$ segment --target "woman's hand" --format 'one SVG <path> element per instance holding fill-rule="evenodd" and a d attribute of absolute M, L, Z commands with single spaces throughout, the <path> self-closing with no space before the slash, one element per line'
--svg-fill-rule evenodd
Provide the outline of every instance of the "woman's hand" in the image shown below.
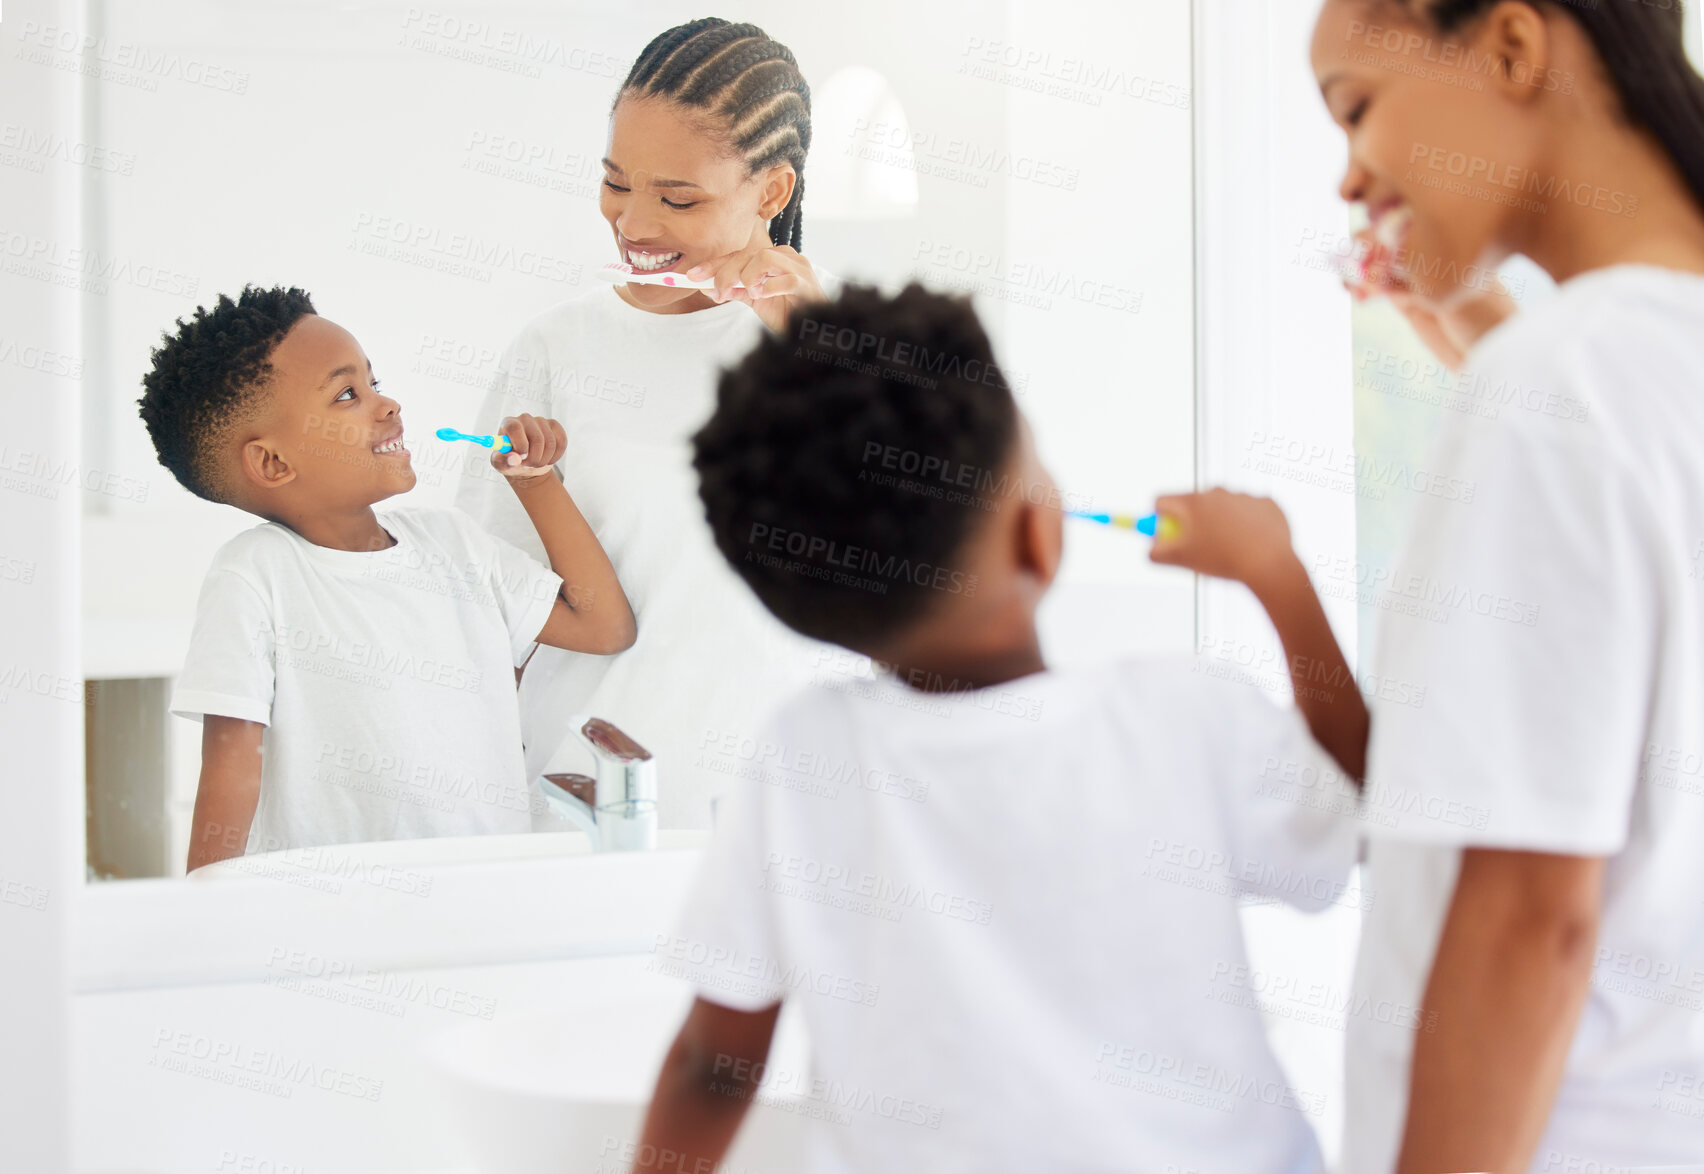
<path fill-rule="evenodd" d="M 512 481 L 519 481 L 551 473 L 555 463 L 566 450 L 566 435 L 562 424 L 554 419 L 524 413 L 519 416 L 504 418 L 499 433 L 511 441 L 512 450 L 504 454 L 494 448 L 490 459 L 493 468 Z"/>
<path fill-rule="evenodd" d="M 1369 227 L 1357 234 L 1356 239 L 1366 251 L 1358 279 L 1347 277 L 1344 283 L 1358 302 L 1384 296 L 1403 314 L 1431 352 L 1452 370 L 1460 370 L 1477 340 L 1514 313 L 1518 307 L 1499 279 L 1493 288 L 1455 301 L 1446 309 L 1438 307 L 1398 266 L 1398 254 Z"/>
<path fill-rule="evenodd" d="M 1282 574 L 1298 565 L 1292 546 L 1290 530 L 1282 510 L 1272 500 L 1215 488 L 1204 493 L 1159 497 L 1155 508 L 1162 518 L 1174 519 L 1176 527 L 1161 527 L 1150 550 L 1150 559 L 1157 563 L 1180 566 L 1199 573 L 1244 583 L 1258 594 Z"/>
<path fill-rule="evenodd" d="M 715 288 L 705 292 L 717 302 L 735 300 L 750 305 L 767 327 L 778 332 L 784 329 L 789 316 L 801 305 L 825 299 L 825 295 L 808 259 L 790 246 L 768 246 L 748 249 L 698 264 L 685 272 L 690 279 L 714 279 Z"/>

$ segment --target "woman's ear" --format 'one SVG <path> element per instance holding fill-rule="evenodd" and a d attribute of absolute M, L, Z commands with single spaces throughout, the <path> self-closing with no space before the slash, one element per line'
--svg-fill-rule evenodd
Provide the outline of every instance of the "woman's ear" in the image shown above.
<path fill-rule="evenodd" d="M 1518 103 L 1524 103 L 1548 89 L 1557 89 L 1558 79 L 1552 79 L 1553 38 L 1544 14 L 1529 0 L 1504 0 L 1492 9 L 1467 50 L 1484 58 L 1484 69 L 1495 62 L 1498 68 L 1489 75 L 1490 85 Z"/>
<path fill-rule="evenodd" d="M 780 215 L 790 201 L 797 182 L 797 176 L 791 163 L 781 163 L 770 168 L 764 176 L 758 211 L 760 218 L 766 221 L 771 220 Z"/>
<path fill-rule="evenodd" d="M 256 489 L 265 490 L 277 489 L 294 480 L 298 474 L 296 468 L 290 464 L 283 451 L 266 438 L 257 438 L 244 443 L 240 453 L 240 462 L 245 481 Z"/>

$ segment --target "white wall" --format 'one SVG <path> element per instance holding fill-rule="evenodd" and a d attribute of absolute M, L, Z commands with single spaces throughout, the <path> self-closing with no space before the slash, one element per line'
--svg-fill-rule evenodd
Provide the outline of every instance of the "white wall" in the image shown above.
<path fill-rule="evenodd" d="M 8 153 L 0 162 L 4 209 L 0 224 L 0 461 L 0 610 L 6 617 L 0 645 L 0 922 L 0 1169 L 58 1174 L 68 1165 L 68 1044 L 67 947 L 70 905 L 78 888 L 82 689 L 76 655 L 75 616 L 77 493 L 76 447 L 54 439 L 76 437 L 79 416 L 74 382 L 63 359 L 80 355 L 75 297 L 45 261 L 74 246 L 79 199 L 74 169 L 48 161 L 39 170 L 20 164 Z M 65 19 L 76 5 L 42 0 L 13 1 L 0 28 L 0 123 L 76 140 L 79 103 L 76 78 L 64 72 L 27 68 L 13 60 L 14 38 L 27 24 L 47 25 Z"/>

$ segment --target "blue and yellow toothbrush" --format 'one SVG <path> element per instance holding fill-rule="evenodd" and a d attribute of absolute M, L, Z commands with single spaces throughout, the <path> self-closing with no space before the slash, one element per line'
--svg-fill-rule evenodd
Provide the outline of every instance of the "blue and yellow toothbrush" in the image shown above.
<path fill-rule="evenodd" d="M 497 453 L 506 453 L 512 450 L 512 444 L 506 436 L 476 435 L 463 433 L 448 427 L 437 429 L 436 436 L 440 439 L 446 441 L 462 440 L 480 444 L 488 448 L 494 448 Z"/>
<path fill-rule="evenodd" d="M 1179 525 L 1176 519 L 1168 516 L 1164 517 L 1155 513 L 1142 516 L 1073 510 L 1068 512 L 1071 516 L 1105 525 L 1132 530 L 1145 536 L 1172 538 L 1179 534 Z"/>

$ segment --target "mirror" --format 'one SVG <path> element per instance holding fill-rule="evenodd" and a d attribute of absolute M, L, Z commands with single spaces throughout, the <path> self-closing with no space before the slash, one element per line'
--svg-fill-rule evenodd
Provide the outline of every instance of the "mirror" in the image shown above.
<path fill-rule="evenodd" d="M 439 427 L 494 434 L 499 401 L 563 418 L 570 437 L 561 476 L 609 557 L 638 617 L 638 643 L 610 657 L 540 648 L 518 681 L 529 832 L 572 828 L 539 798 L 539 774 L 574 775 L 583 796 L 599 767 L 570 716 L 604 718 L 651 756 L 661 833 L 708 828 L 713 797 L 732 780 L 763 769 L 763 712 L 799 684 L 867 670 L 851 653 L 806 642 L 772 621 L 715 553 L 697 498 L 685 440 L 709 411 L 716 370 L 759 336 L 754 314 L 737 304 L 672 317 L 679 344 L 659 347 L 653 321 L 622 351 L 583 307 L 618 308 L 598 269 L 621 258 L 600 203 L 614 96 L 640 50 L 656 35 L 701 13 L 671 2 L 619 7 L 518 2 L 445 8 L 418 4 L 91 0 L 88 17 L 103 46 L 85 87 L 87 143 L 40 152 L 42 168 L 78 167 L 87 211 L 77 253 L 8 279 L 8 297 L 28 297 L 36 280 L 79 283 L 87 353 L 68 362 L 65 389 L 82 397 L 84 427 L 72 465 L 83 501 L 88 857 L 90 879 L 183 876 L 201 758 L 201 725 L 168 712 L 191 639 L 201 585 L 219 549 L 260 520 L 187 493 L 159 463 L 135 403 L 162 330 L 246 283 L 303 287 L 320 314 L 350 332 L 401 409 L 416 483 L 377 509 L 460 507 L 497 534 L 524 518 L 480 448 L 435 439 Z M 1086 6 L 873 3 L 851 20 L 829 10 L 758 0 L 725 11 L 791 48 L 813 96 L 801 249 L 819 275 L 895 288 L 909 279 L 971 294 L 1069 507 L 1142 511 L 1156 494 L 1195 482 L 1190 7 L 1161 0 Z M 1052 663 L 1193 648 L 1194 597 L 1189 577 L 1156 571 L 1125 534 L 1073 526 L 1061 577 L 1041 615 Z M 453 832 L 421 815 L 467 782 L 440 762 L 411 762 L 406 728 L 375 741 L 310 747 L 294 785 L 325 794 L 327 810 L 390 803 L 403 826 Z M 54 29 L 20 33 L 29 68 L 62 68 L 81 59 Z M 346 647 L 324 671 L 384 675 L 429 656 L 429 633 L 381 667 Z M 490 835 L 491 853 L 517 851 L 514 836 Z M 473 693 L 511 685 L 487 673 Z"/>

